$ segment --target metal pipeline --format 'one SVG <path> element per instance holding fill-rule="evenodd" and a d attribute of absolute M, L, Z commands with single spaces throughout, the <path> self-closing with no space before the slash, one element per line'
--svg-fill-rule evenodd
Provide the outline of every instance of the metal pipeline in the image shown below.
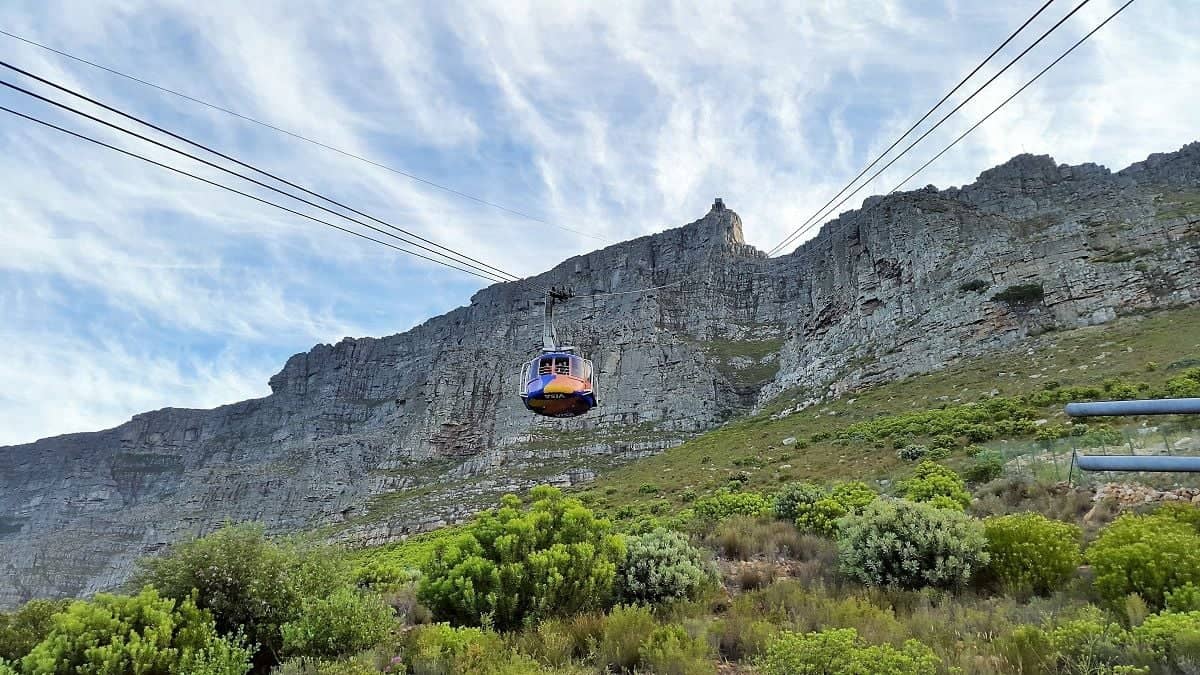
<path fill-rule="evenodd" d="M 1142 472 L 1178 472 L 1183 473 L 1200 472 L 1200 456 L 1168 456 L 1156 455 L 1152 456 L 1118 455 L 1109 456 L 1101 455 L 1076 455 L 1075 462 L 1078 468 L 1085 471 L 1119 471 Z"/>
<path fill-rule="evenodd" d="M 1166 415 L 1173 414 L 1200 414 L 1200 398 L 1181 398 L 1177 399 L 1134 400 L 1068 403 L 1065 411 L 1071 417 L 1106 416 Z"/>

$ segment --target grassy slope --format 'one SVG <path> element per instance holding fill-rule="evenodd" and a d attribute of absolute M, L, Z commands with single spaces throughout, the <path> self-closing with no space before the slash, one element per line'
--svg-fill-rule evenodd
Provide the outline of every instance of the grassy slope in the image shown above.
<path fill-rule="evenodd" d="M 681 494 L 689 488 L 701 493 L 725 484 L 738 471 L 749 474 L 751 488 L 770 489 L 784 481 L 881 478 L 902 468 L 891 449 L 863 444 L 812 443 L 805 447 L 783 445 L 784 438 L 797 437 L 801 445 L 814 434 L 834 430 L 875 417 L 974 401 L 993 394 L 1012 396 L 1040 389 L 1052 381 L 1067 385 L 1095 385 L 1116 377 L 1159 384 L 1186 367 L 1200 366 L 1200 307 L 1123 318 L 1110 324 L 1038 336 L 1002 352 L 963 361 L 941 371 L 865 389 L 777 420 L 770 415 L 795 403 L 784 396 L 759 415 L 736 420 L 673 449 L 606 473 L 581 493 L 596 506 L 605 510 L 624 507 L 668 513 L 682 505 Z M 1049 409 L 1047 415 L 1061 414 L 1060 410 Z"/>

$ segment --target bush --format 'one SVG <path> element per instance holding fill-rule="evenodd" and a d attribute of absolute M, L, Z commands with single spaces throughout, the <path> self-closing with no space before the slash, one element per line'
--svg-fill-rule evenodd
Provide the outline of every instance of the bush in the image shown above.
<path fill-rule="evenodd" d="M 323 596 L 344 585 L 351 576 L 339 556 L 320 549 L 304 548 L 290 543 L 278 544 L 267 539 L 261 525 L 227 526 L 207 536 L 175 545 L 162 557 L 142 561 L 134 583 L 153 586 L 166 597 L 182 601 L 196 592 L 196 605 L 212 613 L 218 632 L 227 636 L 243 630 L 249 643 L 259 647 L 259 660 L 269 665 L 275 662 L 275 655 L 283 652 L 282 625 L 299 617 L 305 598 Z"/>
<path fill-rule="evenodd" d="M 1002 456 L 996 451 L 981 451 L 974 456 L 974 460 L 962 471 L 962 477 L 966 483 L 977 484 L 989 483 L 1002 475 L 1004 467 Z"/>
<path fill-rule="evenodd" d="M 1165 607 L 1167 611 L 1177 613 L 1184 613 L 1196 611 L 1200 611 L 1200 587 L 1190 582 L 1165 593 Z"/>
<path fill-rule="evenodd" d="M 1048 633 L 1048 642 L 1058 667 L 1052 672 L 1114 674 L 1122 671 L 1116 670 L 1128 658 L 1129 635 L 1121 626 L 1106 620 L 1101 613 L 1092 607 L 1084 610 L 1079 618 L 1062 623 Z M 1123 672 L 1137 673 L 1146 671 L 1127 670 Z"/>
<path fill-rule="evenodd" d="M 924 459 L 929 452 L 928 447 L 921 445 L 913 445 L 909 444 L 902 447 L 895 452 L 899 459 L 907 461 L 915 461 Z"/>
<path fill-rule="evenodd" d="M 53 625 L 52 616 L 68 608 L 69 602 L 61 600 L 48 600 L 36 599 L 28 602 L 15 612 L 9 613 L 0 613 L 0 660 L 17 661 L 30 652 L 50 631 Z"/>
<path fill-rule="evenodd" d="M 1200 611 L 1183 613 L 1165 612 L 1147 617 L 1141 624 L 1132 630 L 1133 637 L 1142 646 L 1150 651 L 1159 661 L 1172 661 L 1176 650 L 1176 645 L 1185 640 L 1190 643 L 1200 638 Z"/>
<path fill-rule="evenodd" d="M 990 556 L 988 571 L 990 576 L 1008 589 L 1047 594 L 1065 585 L 1074 575 L 1082 561 L 1080 528 L 1074 525 L 1048 519 L 1038 514 L 1027 513 L 988 518 L 983 522 Z"/>
<path fill-rule="evenodd" d="M 845 516 L 858 514 L 879 496 L 872 488 L 863 482 L 853 481 L 837 484 L 828 495 L 809 505 L 801 505 L 797 510 L 796 524 L 799 531 L 830 537 L 835 536 L 838 529 L 838 521 Z"/>
<path fill-rule="evenodd" d="M 445 623 L 417 627 L 408 633 L 402 659 L 407 671 L 416 675 L 456 675 L 470 673 L 494 675 L 519 675 L 536 672 L 540 670 L 535 662 L 512 651 L 498 634 L 492 631 L 473 627 L 454 628 Z"/>
<path fill-rule="evenodd" d="M 802 508 L 806 508 L 826 496 L 826 490 L 820 486 L 807 482 L 794 482 L 784 487 L 780 492 L 775 495 L 773 503 L 773 511 L 777 518 L 791 522 L 795 521 Z"/>
<path fill-rule="evenodd" d="M 974 279 L 963 283 L 959 286 L 959 290 L 963 292 L 980 292 L 987 289 L 990 286 L 989 282 L 979 279 Z"/>
<path fill-rule="evenodd" d="M 618 563 L 625 558 L 623 539 L 612 533 L 609 521 L 596 518 L 592 511 L 553 488 L 541 485 L 531 491 L 532 502 L 526 509 L 515 495 L 504 496 L 501 508 L 481 513 L 458 541 L 438 547 L 425 569 L 418 594 L 438 619 L 464 625 L 477 625 L 487 619 L 498 629 L 507 630 L 521 626 L 524 621 L 558 615 L 568 615 L 607 605 L 610 601 Z"/>
<path fill-rule="evenodd" d="M 709 658 L 707 646 L 703 641 L 693 638 L 680 626 L 664 626 L 655 630 L 640 647 L 639 652 L 640 662 L 656 675 L 713 675 L 717 672 L 713 661 Z"/>
<path fill-rule="evenodd" d="M 770 642 L 760 664 L 762 672 L 768 675 L 936 675 L 940 661 L 930 648 L 915 640 L 908 640 L 900 650 L 890 645 L 867 645 L 861 641 L 853 628 L 846 628 L 803 634 L 784 631 Z"/>
<path fill-rule="evenodd" d="M 336 590 L 325 598 L 309 598 L 304 600 L 300 615 L 297 619 L 281 626 L 284 654 L 326 658 L 351 654 L 373 647 L 385 638 L 395 623 L 392 610 L 378 596 L 364 594 L 347 586 Z"/>
<path fill-rule="evenodd" d="M 973 574 L 985 567 L 989 561 L 982 524 L 960 512 L 907 501 L 879 499 L 866 507 L 861 515 L 848 517 L 842 523 L 838 543 L 841 569 L 843 573 L 869 586 L 895 585 L 904 588 L 931 586 L 953 588 L 965 586 Z"/>
<path fill-rule="evenodd" d="M 1044 287 L 1039 283 L 1011 285 L 993 296 L 992 300 L 1006 303 L 1019 305 L 1026 304 L 1035 304 L 1041 302 L 1044 297 Z"/>
<path fill-rule="evenodd" d="M 597 648 L 596 661 L 598 666 L 611 668 L 618 672 L 632 672 L 640 663 L 642 645 L 647 642 L 657 628 L 657 624 L 649 608 L 634 606 L 618 606 L 613 609 L 604 622 L 603 632 Z"/>
<path fill-rule="evenodd" d="M 242 675 L 250 670 L 250 653 L 238 645 L 218 636 L 209 613 L 198 608 L 191 598 L 179 603 L 159 596 L 156 590 L 147 588 L 134 597 L 99 593 L 92 601 L 75 601 L 63 612 L 53 615 L 51 632 L 21 660 L 21 670 L 29 675 L 52 675 L 80 673 L 143 673 L 147 675 L 163 675 L 201 670 L 212 675 Z"/>
<path fill-rule="evenodd" d="M 771 510 L 771 504 L 763 495 L 753 492 L 731 492 L 725 491 L 711 496 L 699 499 L 693 505 L 694 514 L 701 521 L 713 523 L 735 515 L 757 516 L 768 514 Z"/>
<path fill-rule="evenodd" d="M 618 598 L 622 601 L 632 603 L 655 604 L 675 600 L 695 598 L 705 586 L 713 580 L 715 574 L 700 550 L 690 545 L 685 537 L 678 533 L 663 529 L 658 529 L 649 533 L 628 538 L 626 542 L 627 550 L 626 558 L 618 570 L 617 581 Z"/>
<path fill-rule="evenodd" d="M 1105 528 L 1089 549 L 1087 556 L 1094 568 L 1094 586 L 1106 600 L 1116 606 L 1130 593 L 1137 593 L 1155 610 L 1165 607 L 1167 594 L 1188 584 L 1200 584 L 1200 557 L 1195 554 L 1200 548 L 1200 536 L 1191 525 L 1164 515 L 1145 515 L 1125 514 Z"/>
<path fill-rule="evenodd" d="M 379 675 L 380 670 L 370 664 L 357 660 L 341 660 L 311 659 L 298 657 L 282 662 L 280 666 L 272 671 L 271 675 Z M 384 672 L 402 672 L 404 671 L 390 670 Z"/>
<path fill-rule="evenodd" d="M 923 461 L 916 468 L 912 477 L 903 483 L 903 495 L 906 499 L 916 502 L 935 502 L 941 508 L 950 508 L 965 509 L 970 503 L 971 498 L 961 477 L 951 469 L 931 461 Z"/>
<path fill-rule="evenodd" d="M 0 675 L 19 675 L 14 666 L 5 660 L 0 657 Z"/>

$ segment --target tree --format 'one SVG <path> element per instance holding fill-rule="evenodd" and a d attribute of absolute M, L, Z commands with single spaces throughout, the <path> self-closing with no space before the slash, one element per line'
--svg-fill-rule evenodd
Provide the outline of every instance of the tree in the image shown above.
<path fill-rule="evenodd" d="M 557 615 L 568 615 L 610 604 L 618 564 L 625 556 L 624 540 L 612 533 L 609 521 L 598 518 L 577 500 L 568 498 L 555 488 L 540 486 L 531 490 L 532 503 L 526 508 L 518 497 L 505 495 L 500 508 L 481 513 L 457 541 L 439 546 L 425 567 L 418 595 L 439 619 L 460 625 L 478 625 L 489 622 L 497 629 L 512 629 L 528 620 Z"/>

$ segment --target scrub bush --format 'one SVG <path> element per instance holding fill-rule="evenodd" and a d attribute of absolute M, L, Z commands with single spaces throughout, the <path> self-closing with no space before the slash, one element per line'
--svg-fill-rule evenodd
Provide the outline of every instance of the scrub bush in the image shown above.
<path fill-rule="evenodd" d="M 973 460 L 962 472 L 962 476 L 966 483 L 979 484 L 987 483 L 998 478 L 1002 475 L 1004 466 L 1002 456 L 997 451 L 981 451 L 975 455 Z"/>
<path fill-rule="evenodd" d="M 48 635 L 21 660 L 21 670 L 28 675 L 66 675 L 76 673 L 137 673 L 145 675 L 164 675 L 202 671 L 210 675 L 242 675 L 250 670 L 250 653 L 239 645 L 218 636 L 209 613 L 198 608 L 191 598 L 179 603 L 160 596 L 156 590 L 148 588 L 135 596 L 99 594 L 91 601 L 75 601 L 63 612 L 54 615 Z"/>
<path fill-rule="evenodd" d="M 690 545 L 684 535 L 664 529 L 658 529 L 649 533 L 626 538 L 627 551 L 625 559 L 617 571 L 617 596 L 623 602 L 647 604 L 656 604 L 674 600 L 695 598 L 716 575 L 700 550 Z"/>
<path fill-rule="evenodd" d="M 286 655 L 299 655 L 324 658 L 335 657 L 351 654 L 373 647 L 385 638 L 395 623 L 392 609 L 377 596 L 365 594 L 349 587 L 343 587 L 324 598 L 309 598 L 304 600 L 298 619 L 282 625 L 283 648 Z"/>
<path fill-rule="evenodd" d="M 716 667 L 709 655 L 706 643 L 690 636 L 683 627 L 675 625 L 661 627 L 655 630 L 639 648 L 640 663 L 656 675 L 715 675 Z"/>
<path fill-rule="evenodd" d="M 791 522 L 795 521 L 802 508 L 806 508 L 826 496 L 826 490 L 821 486 L 807 482 L 794 482 L 786 486 L 774 497 L 773 510 L 777 518 Z"/>
<path fill-rule="evenodd" d="M 935 502 L 939 508 L 951 508 L 964 509 L 970 504 L 971 498 L 961 477 L 949 468 L 931 461 L 923 461 L 916 468 L 912 476 L 903 483 L 903 495 L 906 499 L 916 502 Z"/>
<path fill-rule="evenodd" d="M 768 514 L 771 510 L 771 503 L 761 494 L 754 492 L 733 492 L 725 491 L 711 496 L 699 499 L 693 504 L 693 511 L 696 517 L 702 521 L 712 523 L 736 515 L 758 516 Z"/>
<path fill-rule="evenodd" d="M 17 661 L 31 651 L 50 631 L 53 626 L 52 616 L 64 610 L 69 606 L 69 601 L 36 599 L 28 602 L 12 613 L 0 613 L 0 660 Z"/>
<path fill-rule="evenodd" d="M 340 557 L 323 549 L 302 547 L 295 544 L 274 542 L 267 538 L 261 525 L 238 525 L 226 527 L 207 536 L 177 544 L 161 557 L 142 561 L 134 583 L 153 586 L 164 596 L 180 602 L 196 593 L 196 606 L 210 612 L 220 633 L 227 636 L 243 630 L 248 644 L 259 646 L 259 659 L 269 664 L 283 651 L 282 625 L 299 618 L 305 598 L 324 596 L 348 583 L 352 576 Z"/>
<path fill-rule="evenodd" d="M 1193 526 L 1164 515 L 1143 515 L 1127 514 L 1120 517 L 1102 531 L 1086 553 L 1095 573 L 1094 585 L 1101 595 L 1114 606 L 1120 605 L 1128 594 L 1135 593 L 1141 596 L 1152 609 L 1162 609 L 1166 604 L 1167 594 L 1188 584 L 1200 584 L 1200 556 L 1195 555 L 1200 548 L 1200 537 Z"/>
<path fill-rule="evenodd" d="M 438 619 L 461 625 L 478 625 L 487 620 L 500 631 L 520 627 L 526 620 L 574 614 L 610 604 L 618 563 L 625 559 L 625 547 L 621 537 L 612 533 L 610 521 L 599 519 L 576 499 L 567 498 L 556 488 L 540 486 L 531 490 L 531 502 L 526 508 L 518 497 L 505 495 L 500 508 L 481 513 L 456 541 L 440 545 L 425 567 L 418 594 Z"/>
<path fill-rule="evenodd" d="M 987 570 L 990 576 L 1007 589 L 1031 592 L 1044 595 L 1060 588 L 1073 577 L 1082 560 L 1080 544 L 1082 535 L 1079 527 L 1059 521 L 1055 521 L 1034 513 L 990 517 L 983 522 L 990 560 Z"/>
<path fill-rule="evenodd" d="M 908 501 L 879 499 L 866 507 L 861 515 L 848 517 L 842 521 L 838 541 L 840 566 L 843 573 L 868 586 L 895 586 L 912 589 L 928 586 L 954 588 L 966 586 L 972 575 L 985 568 L 989 561 L 982 523 L 958 511 Z"/>
<path fill-rule="evenodd" d="M 768 644 L 765 656 L 761 659 L 760 667 L 764 675 L 936 675 L 940 661 L 930 648 L 915 640 L 908 640 L 900 650 L 890 645 L 868 645 L 861 641 L 853 628 L 846 628 L 803 634 L 785 631 L 779 634 Z"/>
<path fill-rule="evenodd" d="M 617 672 L 633 672 L 641 662 L 641 649 L 658 627 L 653 615 L 648 608 L 636 606 L 619 606 L 614 608 L 604 621 L 604 628 L 596 650 L 596 664 L 603 668 L 610 668 Z"/>

